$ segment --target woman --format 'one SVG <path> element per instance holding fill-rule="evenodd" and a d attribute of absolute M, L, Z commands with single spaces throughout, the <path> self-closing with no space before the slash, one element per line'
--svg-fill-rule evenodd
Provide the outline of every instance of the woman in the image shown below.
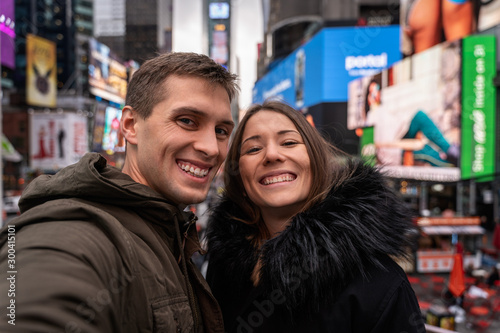
<path fill-rule="evenodd" d="M 235 134 L 225 165 L 225 195 L 210 217 L 208 234 L 209 262 L 207 278 L 223 312 L 227 332 L 425 332 L 423 322 L 415 295 L 403 271 L 389 256 L 403 256 L 411 242 L 408 235 L 413 231 L 409 212 L 395 194 L 387 189 L 381 176 L 373 169 L 351 159 L 345 154 L 329 145 L 299 112 L 280 102 L 268 102 L 252 107 L 243 118 Z"/>

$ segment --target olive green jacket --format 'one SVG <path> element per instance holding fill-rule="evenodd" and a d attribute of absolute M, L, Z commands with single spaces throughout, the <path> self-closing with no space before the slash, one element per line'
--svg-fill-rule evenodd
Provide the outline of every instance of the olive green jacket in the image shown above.
<path fill-rule="evenodd" d="M 0 269 L 5 276 L 0 281 L 0 332 L 223 332 L 223 321 L 219 307 L 203 277 L 189 258 L 200 248 L 195 226 L 195 217 L 180 210 L 147 186 L 137 183 L 119 170 L 106 164 L 106 160 L 98 154 L 88 153 L 76 164 L 63 169 L 54 176 L 44 175 L 34 180 L 24 192 L 20 202 L 22 214 L 2 229 L 0 236 Z"/>

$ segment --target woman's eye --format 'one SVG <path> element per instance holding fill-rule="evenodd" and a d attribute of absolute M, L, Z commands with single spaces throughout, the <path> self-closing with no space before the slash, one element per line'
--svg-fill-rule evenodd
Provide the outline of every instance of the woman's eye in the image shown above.
<path fill-rule="evenodd" d="M 298 142 L 294 141 L 287 141 L 282 144 L 285 146 L 290 146 L 298 144 Z"/>
<path fill-rule="evenodd" d="M 257 152 L 261 149 L 257 147 L 252 147 L 254 148 L 247 149 L 245 152 L 245 154 L 249 154 Z"/>

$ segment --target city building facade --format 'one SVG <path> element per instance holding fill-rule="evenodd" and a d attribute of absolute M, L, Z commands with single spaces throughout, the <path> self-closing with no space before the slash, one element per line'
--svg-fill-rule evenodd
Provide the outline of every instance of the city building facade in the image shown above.
<path fill-rule="evenodd" d="M 23 158 L 19 161 L 4 160 L 3 184 L 6 192 L 18 192 L 23 189 L 27 181 L 43 171 L 49 171 L 72 162 L 79 158 L 87 148 L 87 124 L 92 115 L 93 101 L 88 92 L 88 42 L 93 33 L 93 1 L 84 0 L 60 1 L 21 0 L 17 1 L 7 0 L 1 4 L 12 9 L 15 23 L 15 35 L 10 42 L 15 46 L 7 56 L 15 59 L 14 66 L 8 67 L 2 62 L 2 106 L 3 132 Z M 41 159 L 33 159 L 36 139 L 32 133 L 37 127 L 40 132 L 38 144 L 44 143 L 47 148 L 44 152 L 46 158 L 58 156 L 59 161 L 48 165 L 37 164 Z M 57 155 L 56 148 L 61 153 L 66 152 L 66 156 Z M 67 132 L 67 136 L 60 134 L 58 146 L 57 134 Z M 78 135 L 78 130 L 83 128 L 83 136 Z M 70 140 L 79 144 L 70 147 Z M 33 121 L 44 118 L 41 122 Z M 73 114 L 78 120 L 73 119 Z"/>

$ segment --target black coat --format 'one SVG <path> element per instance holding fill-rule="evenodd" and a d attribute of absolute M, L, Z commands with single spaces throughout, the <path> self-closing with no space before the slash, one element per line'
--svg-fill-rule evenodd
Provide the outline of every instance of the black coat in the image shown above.
<path fill-rule="evenodd" d="M 268 241 L 257 251 L 247 238 L 257 232 L 255 227 L 238 221 L 234 218 L 244 218 L 238 205 L 224 197 L 211 216 L 207 236 L 209 251 L 209 263 L 207 279 L 222 309 L 227 332 L 381 332 L 426 332 L 417 300 L 405 273 L 390 257 L 407 254 L 412 243 L 410 235 L 415 232 L 411 220 L 411 214 L 395 193 L 388 189 L 382 176 L 374 169 L 354 162 L 350 167 L 354 169 L 352 176 L 331 191 L 325 200 L 310 209 L 295 216 L 289 226 L 278 236 Z M 262 263 L 261 277 L 258 287 L 253 287 L 250 276 L 260 254 Z"/>

